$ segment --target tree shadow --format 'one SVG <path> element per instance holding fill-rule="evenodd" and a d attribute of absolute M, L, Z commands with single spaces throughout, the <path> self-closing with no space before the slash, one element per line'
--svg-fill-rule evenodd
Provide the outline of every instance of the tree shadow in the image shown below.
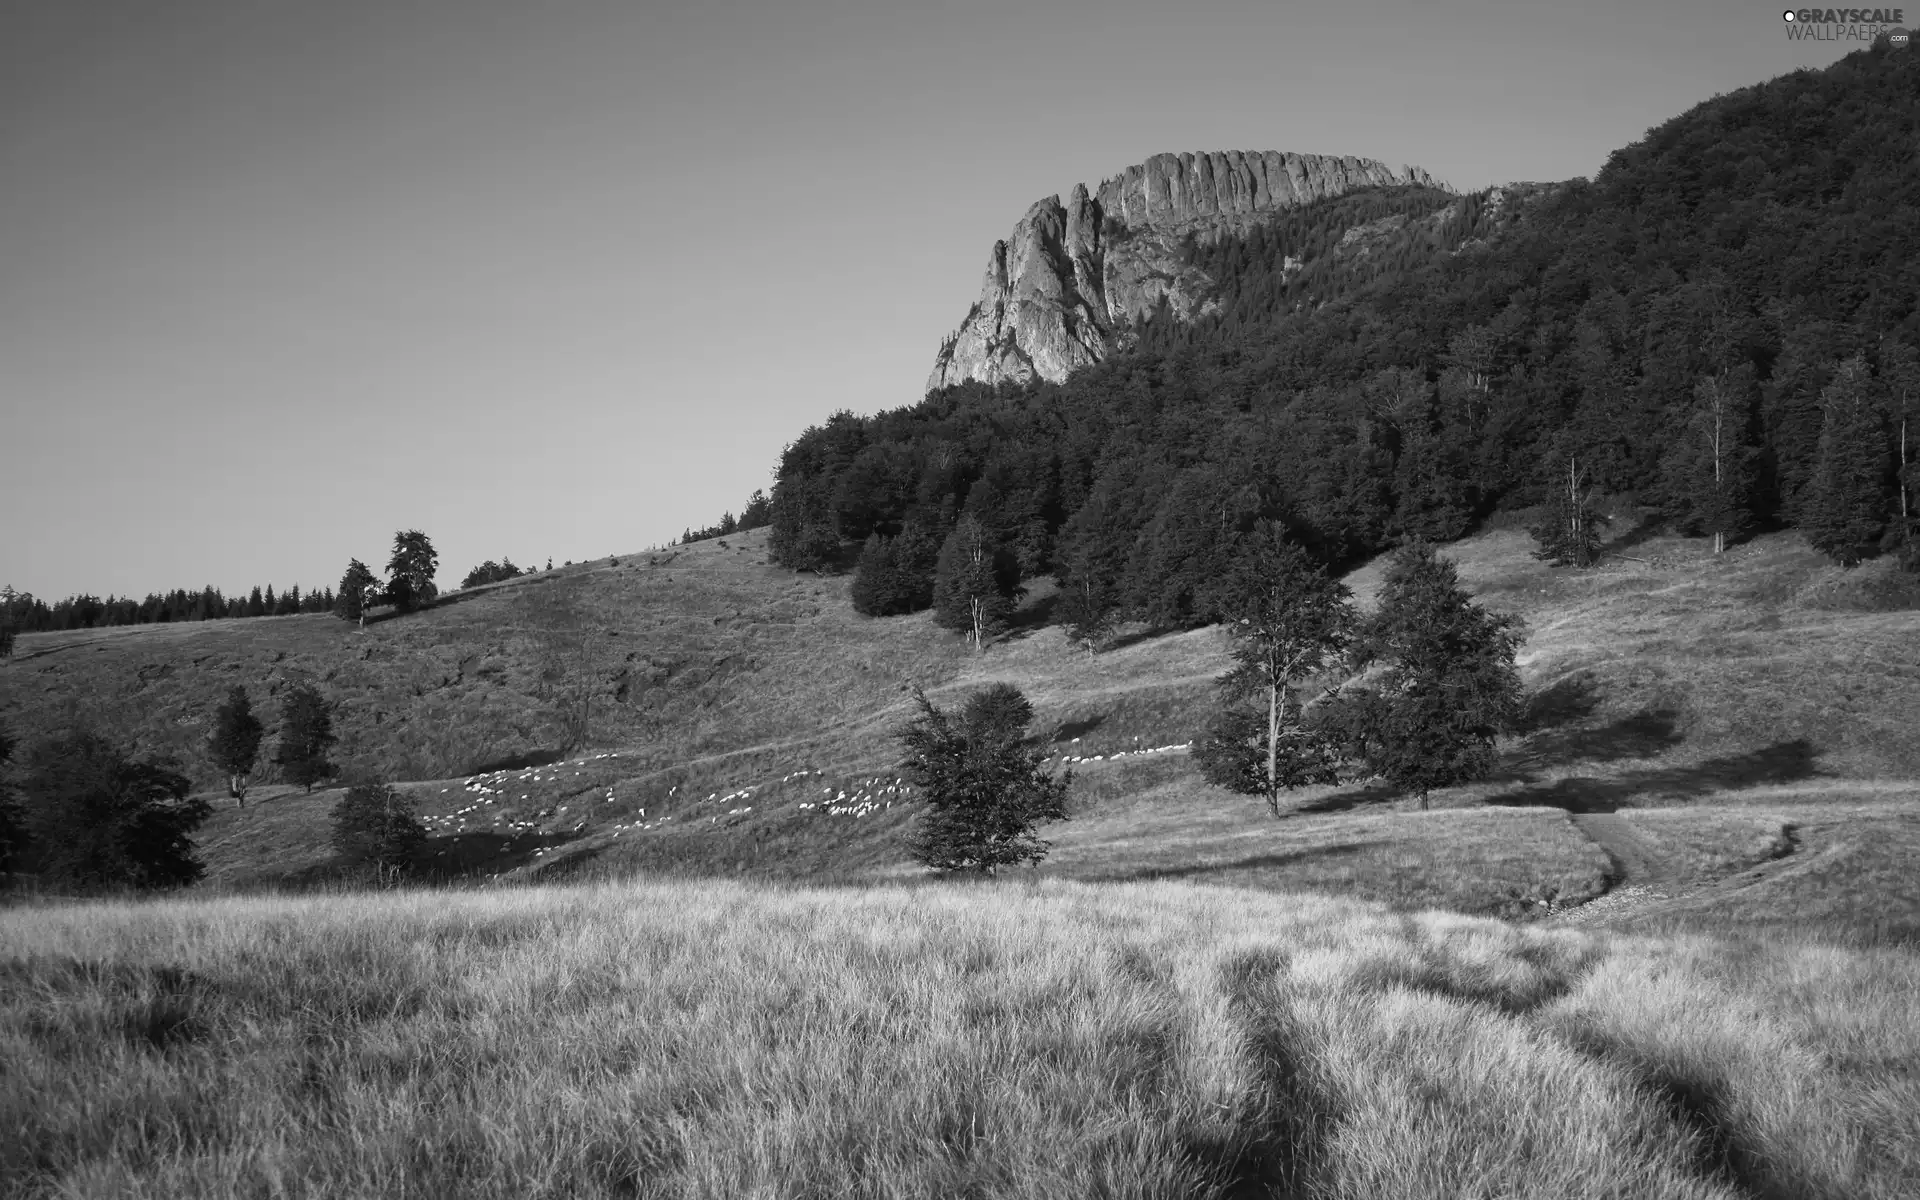
<path fill-rule="evenodd" d="M 1489 805 L 1559 807 L 1575 813 L 1609 813 L 1647 797 L 1675 799 L 1691 798 L 1723 791 L 1808 780 L 1821 774 L 1818 764 L 1819 749 L 1807 739 L 1794 739 L 1753 751 L 1709 759 L 1688 765 L 1642 769 L 1611 778 L 1575 777 L 1522 787 L 1487 798 Z"/>
<path fill-rule="evenodd" d="M 1679 745 L 1685 739 L 1678 729 L 1680 713 L 1671 709 L 1647 709 L 1595 728 L 1572 728 L 1533 733 L 1524 744 L 1505 756 L 1505 769 L 1493 777 L 1500 781 L 1529 781 L 1532 772 L 1560 763 L 1584 761 L 1614 761 L 1652 758 Z"/>
<path fill-rule="evenodd" d="M 550 750 L 538 749 L 507 756 L 481 764 L 468 773 L 476 775 L 546 766 L 559 761 L 564 757 L 564 753 L 557 749 Z"/>
<path fill-rule="evenodd" d="M 1052 742 L 1070 742 L 1085 736 L 1105 723 L 1105 715 L 1096 715 L 1085 719 L 1062 723 L 1053 731 Z"/>
<path fill-rule="evenodd" d="M 1230 871 L 1276 869 L 1320 858 L 1342 857 L 1357 853 L 1366 847 L 1361 843 L 1339 843 L 1295 852 L 1256 855 L 1225 862 L 1158 867 L 1145 867 L 1132 870 L 1085 875 L 1078 878 L 1100 882 L 1134 882 L 1196 878 Z"/>
<path fill-rule="evenodd" d="M 1658 517 L 1650 517 L 1641 520 L 1618 537 L 1603 543 L 1601 551 L 1603 559 L 1607 554 L 1617 554 L 1631 550 L 1657 537 L 1664 536 L 1670 532 L 1666 521 Z"/>

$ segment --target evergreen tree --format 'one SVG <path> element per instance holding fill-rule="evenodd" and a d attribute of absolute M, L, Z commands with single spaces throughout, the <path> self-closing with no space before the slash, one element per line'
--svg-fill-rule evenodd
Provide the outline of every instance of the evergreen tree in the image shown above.
<path fill-rule="evenodd" d="M 1522 632 L 1518 617 L 1490 613 L 1473 603 L 1459 584 L 1455 568 L 1422 542 L 1398 550 L 1388 569 L 1377 612 L 1363 627 L 1355 665 L 1383 662 L 1387 665 L 1378 687 L 1355 697 L 1356 711 L 1366 715 L 1356 748 L 1373 770 L 1397 785 L 1418 792 L 1423 810 L 1432 789 L 1483 778 L 1493 767 L 1495 738 L 1512 727 L 1520 712 L 1521 690 L 1514 660 Z"/>
<path fill-rule="evenodd" d="M 1009 554 L 998 548 L 984 525 L 972 515 L 963 515 L 947 538 L 941 550 L 936 571 L 934 598 L 936 621 L 944 627 L 965 633 L 976 650 L 983 648 L 986 640 L 1004 628 L 1012 610 L 1018 574 Z"/>
<path fill-rule="evenodd" d="M 917 688 L 914 695 L 922 714 L 899 733 L 907 751 L 906 771 L 928 800 L 910 845 L 915 859 L 936 870 L 994 873 L 1002 866 L 1041 861 L 1050 847 L 1033 832 L 1039 823 L 1066 819 L 1065 798 L 1072 774 L 1055 778 L 1042 767 L 1047 754 L 1040 738 L 1029 735 L 1032 707 L 1016 687 L 1000 682 L 971 694 L 957 721 L 936 707 Z"/>
<path fill-rule="evenodd" d="M 205 872 L 195 855 L 191 835 L 212 811 L 204 800 L 188 799 L 189 780 L 165 760 L 130 760 L 106 739 L 85 730 L 54 737 L 33 747 L 25 757 L 24 816 L 42 877 L 86 889 L 130 886 L 142 889 L 189 885 Z"/>
<path fill-rule="evenodd" d="M 1311 725 L 1292 692 L 1296 685 L 1324 670 L 1350 644 L 1355 622 L 1348 589 L 1319 568 L 1276 522 L 1262 521 L 1235 544 L 1226 572 L 1210 596 L 1211 607 L 1227 623 L 1235 666 L 1219 679 L 1221 704 L 1205 733 L 1195 743 L 1195 757 L 1207 781 L 1239 792 L 1263 796 L 1277 818 L 1281 791 L 1336 780 L 1336 748 Z"/>
<path fill-rule="evenodd" d="M 10 659 L 14 656 L 16 638 L 17 634 L 14 627 L 4 616 L 0 616 L 0 660 Z"/>
<path fill-rule="evenodd" d="M 227 700 L 216 711 L 214 729 L 210 739 L 210 753 L 215 765 L 228 777 L 230 794 L 242 808 L 250 777 L 256 763 L 263 732 L 262 722 L 254 715 L 245 687 L 234 685 Z"/>
<path fill-rule="evenodd" d="M 433 583 L 438 556 L 427 536 L 418 530 L 396 532 L 393 551 L 387 569 L 389 578 L 386 590 L 388 598 L 404 613 L 430 606 L 437 597 L 437 589 Z"/>
<path fill-rule="evenodd" d="M 260 617 L 266 614 L 266 607 L 261 588 L 255 584 L 246 602 L 246 606 L 243 616 L 250 618 Z"/>
<path fill-rule="evenodd" d="M 275 595 L 271 583 L 265 589 L 260 615 L 267 616 L 276 615 L 278 608 L 278 599 Z"/>
<path fill-rule="evenodd" d="M 366 609 L 378 601 L 378 580 L 366 565 L 357 559 L 352 559 L 341 580 L 332 611 L 343 620 L 358 622 L 364 628 Z"/>
<path fill-rule="evenodd" d="M 1803 520 L 1811 544 L 1844 566 L 1852 567 L 1875 552 L 1886 529 L 1888 514 L 1885 486 L 1888 464 L 1879 408 L 1874 402 L 1864 360 L 1856 356 L 1840 364 L 1822 395 L 1824 418 L 1808 505 Z"/>
<path fill-rule="evenodd" d="M 1600 529 L 1608 519 L 1596 510 L 1596 498 L 1588 472 L 1575 455 L 1569 454 L 1564 457 L 1564 469 L 1549 481 L 1545 511 L 1540 522 L 1529 531 L 1537 542 L 1534 557 L 1556 566 L 1590 567 L 1600 559 Z"/>
<path fill-rule="evenodd" d="M 282 595 L 275 615 L 294 615 L 303 611 L 303 602 L 299 586 L 296 584 L 289 592 Z"/>
<path fill-rule="evenodd" d="M 370 866 L 388 881 L 417 863 L 428 836 L 410 801 L 396 789 L 386 784 L 370 783 L 350 787 L 332 809 L 332 844 L 336 852 L 348 862 Z"/>
<path fill-rule="evenodd" d="M 315 784 L 334 775 L 337 771 L 327 754 L 337 738 L 332 729 L 331 706 L 311 684 L 302 683 L 292 687 L 284 704 L 279 741 L 274 761 L 281 767 L 287 779 L 311 792 Z"/>
<path fill-rule="evenodd" d="M 771 523 L 771 504 L 763 489 L 755 489 L 743 509 L 738 521 L 739 531 L 744 532 L 763 527 Z"/>

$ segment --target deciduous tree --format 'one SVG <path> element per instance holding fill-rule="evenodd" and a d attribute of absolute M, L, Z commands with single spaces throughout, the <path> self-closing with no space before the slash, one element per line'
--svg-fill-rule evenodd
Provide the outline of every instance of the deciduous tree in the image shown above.
<path fill-rule="evenodd" d="M 215 764 L 228 778 L 230 795 L 243 807 L 250 776 L 255 766 L 264 731 L 262 724 L 252 711 L 250 700 L 244 686 L 234 685 L 226 701 L 216 711 L 213 731 L 210 740 L 210 752 Z"/>
<path fill-rule="evenodd" d="M 428 835 L 407 797 L 391 786 L 380 782 L 351 786 L 332 809 L 332 844 L 336 852 L 347 861 L 373 867 L 386 882 L 416 864 Z"/>
<path fill-rule="evenodd" d="M 434 580 L 438 556 L 427 536 L 418 530 L 396 532 L 393 551 L 387 569 L 388 574 L 387 597 L 403 612 L 410 612 L 431 605 L 438 595 Z"/>
<path fill-rule="evenodd" d="M 144 889 L 186 885 L 203 875 L 191 836 L 212 811 L 207 801 L 188 798 L 189 780 L 164 759 L 131 760 L 103 736 L 82 730 L 59 735 L 34 746 L 26 755 L 25 818 L 41 875 L 58 882 L 87 889 L 129 886 Z"/>
<path fill-rule="evenodd" d="M 1210 597 L 1212 609 L 1223 619 L 1232 642 L 1233 668 L 1217 681 L 1222 701 L 1208 728 L 1196 742 L 1195 756 L 1207 781 L 1244 793 L 1263 796 L 1277 818 L 1281 791 L 1335 780 L 1337 757 L 1334 746 L 1313 727 L 1292 692 L 1299 683 L 1325 670 L 1350 643 L 1356 621 L 1347 587 L 1327 575 L 1277 523 L 1262 520 L 1232 548 L 1227 570 Z"/>
<path fill-rule="evenodd" d="M 918 688 L 914 695 L 922 714 L 899 733 L 907 751 L 906 771 L 928 800 L 910 844 L 915 859 L 936 870 L 993 873 L 1003 866 L 1041 861 L 1051 846 L 1033 832 L 1038 824 L 1066 819 L 1065 800 L 1072 773 L 1056 777 L 1042 767 L 1047 754 L 1040 738 L 1029 734 L 1032 706 L 1015 686 L 1001 682 L 972 693 L 957 720 L 933 705 Z"/>

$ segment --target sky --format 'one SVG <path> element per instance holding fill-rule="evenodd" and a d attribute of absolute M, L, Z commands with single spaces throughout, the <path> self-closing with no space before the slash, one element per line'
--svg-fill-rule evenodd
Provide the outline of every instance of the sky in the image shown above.
<path fill-rule="evenodd" d="M 1841 57 L 1852 44 L 1788 40 L 1779 8 L 1759 3 L 1285 3 L 992 0 L 934 5 L 885 0 L 457 0 L 0 0 L 0 583 L 42 596 L 334 584 L 353 556 L 383 570 L 397 530 L 423 529 L 438 548 L 443 589 L 486 558 L 541 565 L 637 551 L 718 519 L 771 481 L 783 445 L 839 408 L 868 413 L 918 402 L 937 347 L 975 300 L 990 249 L 1032 203 L 1167 151 L 1240 149 L 1352 155 L 1421 166 L 1458 189 L 1595 174 L 1610 152 L 1711 96 Z"/>

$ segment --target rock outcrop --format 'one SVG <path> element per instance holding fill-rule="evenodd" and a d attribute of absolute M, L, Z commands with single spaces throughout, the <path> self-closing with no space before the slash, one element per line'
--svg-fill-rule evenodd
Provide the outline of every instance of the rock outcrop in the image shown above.
<path fill-rule="evenodd" d="M 978 300 L 955 333 L 942 343 L 927 390 L 971 380 L 1026 382 L 1036 377 L 1056 381 L 1107 354 L 1133 321 L 1154 311 L 1164 301 L 1181 320 L 1207 313 L 1210 278 L 1184 261 L 1182 246 L 1189 236 L 1205 241 L 1245 229 L 1283 210 L 1366 187 L 1401 184 L 1438 185 L 1423 170 L 1349 157 L 1230 151 L 1157 155 L 1104 181 L 1094 193 L 1078 184 L 1065 206 L 1056 195 L 1033 204 L 1006 240 L 994 243 Z"/>

